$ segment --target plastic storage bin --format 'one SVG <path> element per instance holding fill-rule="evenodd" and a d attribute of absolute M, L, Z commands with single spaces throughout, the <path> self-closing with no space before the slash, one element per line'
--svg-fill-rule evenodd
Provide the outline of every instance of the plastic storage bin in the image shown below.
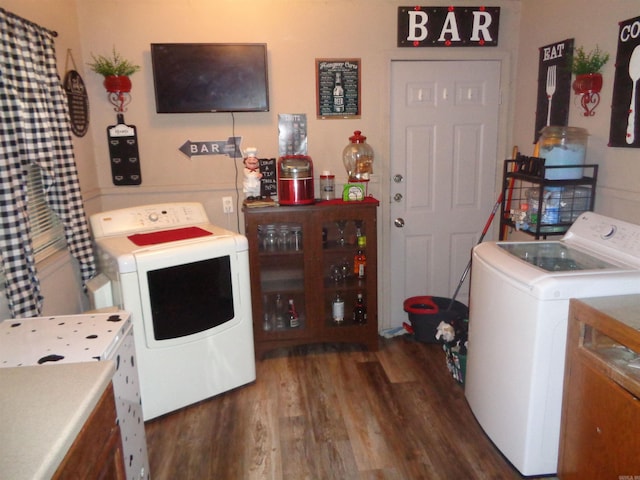
<path fill-rule="evenodd" d="M 454 301 L 450 309 L 451 299 L 442 297 L 425 296 L 409 297 L 404 301 L 404 309 L 407 313 L 413 329 L 415 338 L 419 341 L 426 343 L 440 343 L 435 337 L 437 328 L 441 321 L 450 322 L 454 320 L 460 320 L 468 318 L 468 307 L 458 301 Z"/>

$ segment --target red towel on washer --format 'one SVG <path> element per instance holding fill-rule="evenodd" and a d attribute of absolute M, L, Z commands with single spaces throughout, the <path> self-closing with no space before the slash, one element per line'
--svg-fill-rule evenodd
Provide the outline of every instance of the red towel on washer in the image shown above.
<path fill-rule="evenodd" d="M 128 236 L 128 239 L 138 246 L 144 246 L 194 238 L 212 235 L 212 233 L 199 227 L 187 227 L 171 230 L 166 230 L 140 234 L 135 234 Z"/>

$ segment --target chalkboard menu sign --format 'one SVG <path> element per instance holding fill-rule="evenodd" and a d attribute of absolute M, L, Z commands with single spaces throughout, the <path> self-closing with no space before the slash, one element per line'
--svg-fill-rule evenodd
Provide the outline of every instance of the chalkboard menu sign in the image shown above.
<path fill-rule="evenodd" d="M 317 112 L 318 118 L 359 118 L 361 114 L 361 63 L 360 59 L 316 59 Z"/>
<path fill-rule="evenodd" d="M 277 170 L 276 159 L 274 158 L 268 159 L 264 158 L 259 160 L 259 165 L 260 173 L 262 173 L 261 184 L 261 190 L 260 195 L 263 197 L 273 197 L 277 196 Z"/>

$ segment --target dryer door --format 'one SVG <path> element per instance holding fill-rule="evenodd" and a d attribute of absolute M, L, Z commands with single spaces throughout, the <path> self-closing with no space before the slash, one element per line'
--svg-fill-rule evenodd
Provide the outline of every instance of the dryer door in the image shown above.
<path fill-rule="evenodd" d="M 234 242 L 232 237 L 219 238 L 177 246 L 140 252 L 136 254 L 146 345 L 150 348 L 184 344 L 223 331 L 240 322 L 239 264 Z"/>

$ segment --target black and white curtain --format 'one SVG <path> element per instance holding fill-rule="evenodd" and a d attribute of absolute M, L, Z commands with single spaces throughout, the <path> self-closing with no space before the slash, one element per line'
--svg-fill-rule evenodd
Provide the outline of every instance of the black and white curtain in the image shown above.
<path fill-rule="evenodd" d="M 9 306 L 14 317 L 40 316 L 43 302 L 34 259 L 26 204 L 27 178 L 30 165 L 35 164 L 41 169 L 47 202 L 64 223 L 65 235 L 71 254 L 78 260 L 84 283 L 96 273 L 90 234 L 83 205 L 74 156 L 66 97 L 57 70 L 53 33 L 0 8 L 0 115 L 0 252 Z"/>

